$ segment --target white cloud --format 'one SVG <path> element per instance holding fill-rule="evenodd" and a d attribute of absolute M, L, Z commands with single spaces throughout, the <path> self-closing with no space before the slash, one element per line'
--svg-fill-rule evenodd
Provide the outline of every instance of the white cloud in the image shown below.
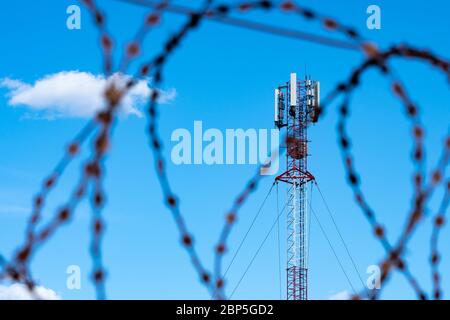
<path fill-rule="evenodd" d="M 0 285 L 0 300 L 32 300 L 36 299 L 49 300 L 60 300 L 61 298 L 57 293 L 50 289 L 40 286 L 35 287 L 36 297 L 32 295 L 25 285 L 16 283 L 6 286 Z"/>
<path fill-rule="evenodd" d="M 350 300 L 351 298 L 351 294 L 347 291 L 343 291 L 336 293 L 329 297 L 329 300 Z"/>
<path fill-rule="evenodd" d="M 64 71 L 58 73 L 47 75 L 31 84 L 16 79 L 6 78 L 0 79 L 0 86 L 9 90 L 7 94 L 9 106 L 25 106 L 42 116 L 49 118 L 62 117 L 88 117 L 93 115 L 98 111 L 105 107 L 104 102 L 103 94 L 107 84 L 112 80 L 116 81 L 119 85 L 123 85 L 130 77 L 125 75 L 115 74 L 108 79 L 103 76 L 95 75 L 87 72 L 73 71 Z M 152 92 L 147 80 L 139 80 L 130 92 L 123 98 L 121 106 L 121 114 L 130 115 L 142 116 L 140 109 Z M 166 91 L 161 90 L 159 103 L 167 103 L 173 100 L 176 95 L 176 89 L 171 89 Z"/>

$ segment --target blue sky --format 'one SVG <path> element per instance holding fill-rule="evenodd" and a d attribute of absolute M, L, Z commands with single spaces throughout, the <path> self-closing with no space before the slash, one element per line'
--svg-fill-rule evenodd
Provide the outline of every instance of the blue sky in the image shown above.
<path fill-rule="evenodd" d="M 273 88 L 288 80 L 290 72 L 304 73 L 305 68 L 321 85 L 323 95 L 347 75 L 364 58 L 358 53 L 234 28 L 208 22 L 190 35 L 166 67 L 164 90 L 176 89 L 176 98 L 161 106 L 161 133 L 167 157 L 173 144 L 169 137 L 176 128 L 193 129 L 193 120 L 202 120 L 204 128 L 273 128 Z M 115 130 L 113 148 L 108 158 L 105 184 L 109 201 L 104 212 L 108 224 L 104 244 L 104 260 L 108 270 L 107 289 L 109 299 L 208 299 L 208 294 L 200 284 L 186 254 L 179 244 L 179 236 L 167 209 L 163 204 L 145 134 L 145 119 L 131 115 L 121 118 Z M 395 241 L 403 224 L 411 196 L 410 130 L 400 105 L 391 96 L 388 83 L 374 71 L 365 75 L 361 90 L 355 95 L 349 129 L 353 137 L 356 162 L 363 179 L 363 188 L 371 204 L 387 228 L 389 240 Z M 75 117 L 48 118 L 40 116 L 30 107 L 8 105 L 8 90 L 0 87 L 0 253 L 10 257 L 22 239 L 32 197 L 39 188 L 41 181 L 59 159 L 66 144 L 87 120 Z M 32 1 L 18 0 L 6 2 L 0 13 L 2 51 L 0 78 L 9 78 L 31 83 L 46 76 L 64 71 L 79 71 L 98 75 L 101 71 L 101 54 L 98 47 L 98 37 L 87 11 L 82 9 L 82 30 L 67 30 L 65 9 L 76 0 L 55 0 Z M 382 47 L 399 42 L 405 42 L 433 50 L 444 57 L 449 51 L 448 33 L 450 5 L 443 1 L 372 1 L 350 0 L 344 1 L 303 1 L 310 7 L 354 26 Z M 251 165 L 217 166 L 169 166 L 169 176 L 174 189 L 181 199 L 181 208 L 195 237 L 198 251 L 208 267 L 212 266 L 213 251 L 225 213 L 256 167 Z M 367 223 L 353 202 L 351 192 L 346 183 L 335 134 L 336 110 L 332 107 L 322 121 L 310 129 L 310 168 L 325 195 L 364 279 L 367 266 L 377 263 L 383 255 L 382 248 L 374 239 Z M 32 265 L 33 275 L 42 284 L 68 299 L 91 299 L 96 296 L 89 280 L 91 265 L 88 249 L 89 206 L 84 202 L 71 223 L 60 230 L 36 255 Z M 448 87 L 444 78 L 429 67 L 413 62 L 397 62 L 393 64 L 422 110 L 423 121 L 426 126 L 427 162 L 429 169 L 438 157 L 443 138 L 449 129 Z M 325 299 L 339 292 L 352 291 L 314 220 L 311 227 L 310 268 L 310 298 Z M 279 299 L 277 238 L 273 232 L 233 298 Z M 147 11 L 143 8 L 108 0 L 98 2 L 106 10 L 108 27 L 119 45 L 126 43 L 135 32 Z M 276 217 L 274 192 L 229 273 L 228 290 L 234 287 Z M 428 261 L 430 224 L 429 218 L 419 229 L 407 253 L 407 259 L 422 285 L 429 291 L 431 287 Z M 224 260 L 227 264 L 273 181 L 271 177 L 264 180 L 250 201 L 243 208 L 230 240 L 230 251 Z M 355 287 L 360 289 L 361 285 L 316 193 L 313 205 L 335 246 Z M 149 57 L 159 49 L 161 42 L 185 20 L 180 17 L 167 14 L 161 27 L 146 40 L 142 55 Z M 64 200 L 79 172 L 81 161 L 72 164 L 57 191 L 52 194 L 45 214 L 47 219 Z M 258 13 L 250 14 L 249 18 L 323 34 L 318 26 L 295 18 Z M 381 298 L 415 298 L 401 274 L 395 274 Z M 366 27 L 366 7 L 377 3 L 382 9 L 382 29 L 370 31 Z M 79 264 L 82 271 L 82 290 L 66 289 L 66 267 Z M 441 251 L 449 251 L 448 233 L 443 233 Z M 449 270 L 450 256 L 444 254 L 440 270 Z M 442 190 L 438 190 L 429 207 L 436 209 Z M 443 287 L 446 299 L 450 289 L 448 285 Z M 443 282 L 447 284 L 449 275 L 444 272 Z M 200 1 L 177 1 L 192 4 Z"/>

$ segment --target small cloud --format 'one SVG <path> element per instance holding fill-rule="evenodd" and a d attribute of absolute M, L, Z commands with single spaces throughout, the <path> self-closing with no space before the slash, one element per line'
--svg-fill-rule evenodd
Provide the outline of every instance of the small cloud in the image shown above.
<path fill-rule="evenodd" d="M 50 289 L 40 286 L 35 287 L 35 295 L 32 294 L 25 285 L 16 283 L 15 283 L 8 286 L 0 285 L 0 300 L 32 300 L 36 299 L 47 300 L 60 300 L 61 298 L 56 292 Z"/>
<path fill-rule="evenodd" d="M 16 79 L 6 78 L 0 79 L 0 86 L 9 90 L 7 94 L 9 105 L 14 107 L 19 106 L 24 106 L 36 113 L 41 117 L 52 118 L 68 117 L 83 118 L 92 116 L 98 111 L 105 108 L 103 94 L 107 84 L 111 81 L 115 81 L 120 85 L 124 85 L 126 81 L 130 79 L 130 76 L 119 74 L 114 74 L 110 78 L 86 72 L 74 71 L 64 71 L 58 73 L 47 75 L 31 84 Z M 126 96 L 123 98 L 121 106 L 121 113 L 125 115 L 133 115 L 141 117 L 142 113 L 139 109 L 151 95 L 153 89 L 149 87 L 148 80 L 139 80 Z M 159 103 L 170 103 L 176 96 L 176 89 L 170 89 L 166 91 L 160 90 Z M 36 117 L 36 115 L 27 115 L 30 117 Z"/>
<path fill-rule="evenodd" d="M 350 300 L 351 298 L 351 294 L 347 291 L 345 290 L 332 295 L 332 296 L 329 297 L 329 300 Z"/>

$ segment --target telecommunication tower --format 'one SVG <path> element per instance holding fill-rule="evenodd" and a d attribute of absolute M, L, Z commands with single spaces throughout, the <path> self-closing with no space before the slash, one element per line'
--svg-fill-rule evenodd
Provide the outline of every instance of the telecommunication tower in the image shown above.
<path fill-rule="evenodd" d="M 296 73 L 291 73 L 289 82 L 275 89 L 275 126 L 280 130 L 286 128 L 285 140 L 286 156 L 286 171 L 280 175 L 276 177 L 276 181 L 286 183 L 287 187 L 286 207 L 288 211 L 287 218 L 287 300 L 308 300 L 308 224 L 307 195 L 307 183 L 316 179 L 307 169 L 308 146 L 307 129 L 309 125 L 317 121 L 317 112 L 320 102 L 320 83 L 307 77 L 299 82 Z"/>

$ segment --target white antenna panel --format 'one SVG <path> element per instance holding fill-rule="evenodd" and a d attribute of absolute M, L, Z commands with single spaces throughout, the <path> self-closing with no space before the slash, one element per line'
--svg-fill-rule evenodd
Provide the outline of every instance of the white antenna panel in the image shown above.
<path fill-rule="evenodd" d="M 275 89 L 274 100 L 274 121 L 277 122 L 278 122 L 279 118 L 279 89 Z"/>
<path fill-rule="evenodd" d="M 316 81 L 314 89 L 315 91 L 314 97 L 315 101 L 315 107 L 318 108 L 320 107 L 320 82 L 318 81 Z"/>
<path fill-rule="evenodd" d="M 297 74 L 295 73 L 291 73 L 290 78 L 290 106 L 296 106 L 297 104 Z"/>

